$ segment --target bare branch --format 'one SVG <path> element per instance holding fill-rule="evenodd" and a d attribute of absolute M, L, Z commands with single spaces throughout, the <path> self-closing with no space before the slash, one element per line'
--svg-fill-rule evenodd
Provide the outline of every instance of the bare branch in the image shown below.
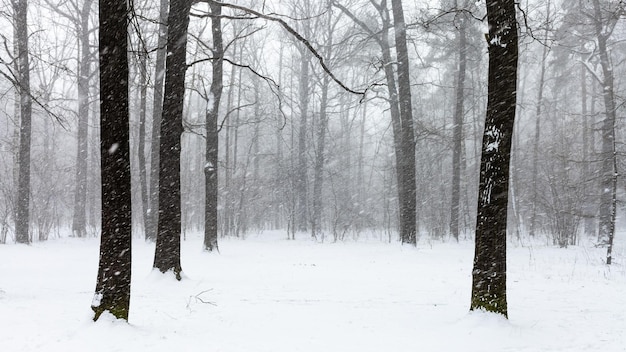
<path fill-rule="evenodd" d="M 238 5 L 211 0 L 199 0 L 196 2 L 205 2 L 249 13 L 263 19 L 278 23 L 290 34 L 303 44 L 317 59 L 322 68 L 331 78 L 336 83 L 344 90 L 353 94 L 364 96 L 367 90 L 361 91 L 354 90 L 345 85 L 342 81 L 338 79 L 328 67 L 323 58 L 307 39 L 305 38 L 286 22 L 283 19 L 261 13 L 252 9 Z"/>

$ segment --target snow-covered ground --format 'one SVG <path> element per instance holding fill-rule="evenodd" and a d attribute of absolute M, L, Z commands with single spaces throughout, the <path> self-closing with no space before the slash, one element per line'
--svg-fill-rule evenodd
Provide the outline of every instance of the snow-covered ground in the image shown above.
<path fill-rule="evenodd" d="M 305 238 L 289 242 L 281 232 L 251 235 L 245 240 L 222 239 L 220 255 L 203 253 L 199 234 L 182 243 L 182 263 L 186 278 L 181 282 L 151 271 L 154 246 L 136 238 L 133 251 L 133 280 L 130 325 L 104 316 L 98 323 L 92 323 L 90 305 L 95 285 L 99 240 L 63 238 L 30 245 L 0 245 L 0 352 L 25 351 L 168 351 L 308 352 L 497 351 L 626 351 L 626 234 L 620 233 L 616 240 L 615 263 L 610 268 L 603 264 L 605 250 L 583 245 L 562 249 L 535 243 L 510 243 L 508 265 L 509 321 L 487 313 L 468 313 L 473 252 L 473 242 L 443 243 L 424 240 L 415 248 L 380 242 L 376 240 L 318 244 Z"/>

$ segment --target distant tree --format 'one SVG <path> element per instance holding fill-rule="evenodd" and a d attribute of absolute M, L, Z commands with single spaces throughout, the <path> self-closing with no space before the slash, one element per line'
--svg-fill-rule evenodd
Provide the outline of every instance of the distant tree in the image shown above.
<path fill-rule="evenodd" d="M 128 320 L 130 297 L 131 271 L 131 249 L 132 227 L 129 131 L 128 69 L 127 42 L 128 9 L 126 0 L 99 0 L 99 33 L 101 137 L 102 218 L 102 228 L 99 265 L 96 287 L 92 308 L 95 313 L 94 320 L 98 319 L 105 311 L 120 319 Z"/>
<path fill-rule="evenodd" d="M 405 198 L 399 208 L 400 218 L 400 235 L 402 243 L 416 245 L 417 238 L 416 217 L 416 187 L 415 140 L 413 122 L 412 104 L 410 82 L 410 66 L 407 43 L 406 27 L 401 0 L 391 0 L 397 59 L 398 102 L 400 111 L 401 129 L 401 147 L 402 151 L 401 158 L 398 159 L 397 172 L 402 174 L 402 192 Z"/>
<path fill-rule="evenodd" d="M 159 199 L 159 192 L 160 136 L 161 120 L 163 109 L 163 85 L 165 73 L 166 50 L 167 40 L 167 21 L 169 6 L 168 0 L 160 0 L 159 14 L 158 37 L 156 52 L 152 115 L 151 147 L 150 156 L 149 197 L 149 206 L 147 211 L 148 219 L 146 223 L 146 229 L 145 238 L 149 241 L 156 241 L 157 236 Z"/>
<path fill-rule="evenodd" d="M 185 85 L 187 34 L 191 4 L 191 0 L 171 0 L 168 18 L 167 50 L 163 112 L 160 129 L 159 199 L 158 227 L 154 263 L 154 267 L 165 273 L 171 270 L 177 279 L 181 279 L 180 249 L 181 233 L 181 193 L 180 182 L 181 138 L 183 131 L 183 112 Z"/>
<path fill-rule="evenodd" d="M 27 0 L 18 0 L 13 2 L 14 18 L 15 23 L 14 27 L 16 32 L 18 83 L 20 116 L 18 185 L 17 194 L 17 210 L 15 231 L 17 243 L 30 243 L 30 238 L 29 234 L 30 214 L 29 208 L 30 204 L 31 152 L 32 106 L 32 102 L 30 86 L 30 69 L 28 49 L 29 47 L 29 38 L 27 24 L 27 17 L 28 7 Z"/>
<path fill-rule="evenodd" d="M 593 9 L 592 22 L 595 32 L 598 53 L 602 74 L 592 72 L 602 87 L 605 110 L 605 118 L 601 128 L 602 140 L 602 147 L 601 152 L 602 160 L 601 183 L 602 191 L 600 199 L 599 222 L 599 239 L 601 243 L 607 245 L 607 256 L 606 263 L 610 265 L 612 261 L 612 250 L 615 231 L 615 224 L 617 208 L 617 179 L 618 175 L 617 164 L 617 156 L 615 136 L 616 124 L 616 111 L 614 74 L 609 49 L 607 45 L 610 38 L 620 17 L 626 12 L 624 1 L 607 1 L 603 9 L 599 0 L 593 0 Z"/>
<path fill-rule="evenodd" d="M 452 179 L 450 229 L 450 233 L 457 242 L 459 239 L 459 228 L 461 200 L 461 159 L 463 144 L 463 131 L 465 86 L 467 59 L 467 18 L 465 13 L 459 12 L 458 35 L 459 44 L 458 57 L 458 65 L 457 78 L 455 92 L 455 104 L 453 122 L 453 144 Z M 463 8 L 465 8 L 467 3 L 463 2 Z M 457 0 L 454 4 L 458 6 Z"/>
<path fill-rule="evenodd" d="M 518 41 L 515 0 L 486 0 L 489 31 L 487 36 L 489 59 L 488 84 L 488 100 L 485 126 L 483 135 L 475 245 L 475 254 L 472 274 L 473 278 L 472 285 L 471 310 L 481 309 L 507 316 L 506 281 L 506 238 L 510 156 L 516 108 Z"/>
<path fill-rule="evenodd" d="M 416 210 L 415 145 L 412 111 L 408 54 L 406 38 L 406 29 L 401 1 L 392 0 L 392 9 L 395 21 L 391 24 L 387 0 L 381 0 L 379 4 L 374 0 L 370 1 L 381 18 L 381 30 L 371 28 L 368 24 L 358 18 L 344 6 L 335 1 L 332 5 L 337 7 L 360 27 L 381 47 L 381 65 L 384 71 L 387 86 L 389 107 L 392 123 L 395 158 L 399 214 L 399 230 L 402 243 L 416 244 L 417 237 Z M 394 26 L 396 27 L 395 36 L 396 51 L 398 58 L 394 60 L 391 53 L 392 45 L 389 40 L 389 33 Z M 394 70 L 395 65 L 398 69 L 396 74 Z"/>
<path fill-rule="evenodd" d="M 218 249 L 217 235 L 218 231 L 218 216 L 217 212 L 218 202 L 218 139 L 218 123 L 219 109 L 223 87 L 223 72 L 224 52 L 222 35 L 221 14 L 222 9 L 220 5 L 214 2 L 209 3 L 211 13 L 213 46 L 212 53 L 212 78 L 210 90 L 212 99 L 209 103 L 212 104 L 206 115 L 206 151 L 205 178 L 206 185 L 205 214 L 205 223 L 204 250 L 211 251 Z"/>

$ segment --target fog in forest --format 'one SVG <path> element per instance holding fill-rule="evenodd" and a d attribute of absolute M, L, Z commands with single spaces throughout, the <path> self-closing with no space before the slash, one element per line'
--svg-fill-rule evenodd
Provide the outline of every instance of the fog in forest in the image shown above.
<path fill-rule="evenodd" d="M 275 229 L 312 236 L 318 241 L 337 241 L 375 235 L 382 241 L 397 241 L 400 223 L 397 156 L 392 105 L 408 103 L 388 85 L 398 66 L 391 9 L 384 1 L 292 1 L 232 2 L 253 12 L 231 7 L 221 9 L 222 53 L 215 50 L 209 5 L 200 1 L 192 5 L 188 31 L 181 152 L 181 235 L 204 231 L 206 169 L 218 169 L 217 224 L 219 236 L 240 237 Z M 576 245 L 583 235 L 605 245 L 608 237 L 602 223 L 616 205 L 617 226 L 622 225 L 624 190 L 624 125 L 626 34 L 623 2 L 532 0 L 517 5 L 519 48 L 516 118 L 512 145 L 507 229 L 510 238 L 537 236 L 556 246 Z M 21 124 L 25 99 L 32 104 L 30 143 L 29 241 L 43 241 L 61 236 L 98 236 L 101 225 L 97 3 L 91 0 L 35 0 L 28 3 L 29 95 L 20 97 L 19 36 L 21 24 L 11 2 L 3 1 L 0 22 L 3 45 L 0 49 L 0 242 L 16 242 L 16 216 L 22 197 L 18 196 Z M 450 240 L 474 238 L 482 142 L 487 100 L 487 28 L 485 2 L 442 0 L 404 3 L 410 79 L 410 107 L 415 158 L 415 223 L 418 238 Z M 159 44 L 159 1 L 135 1 L 129 14 L 130 144 L 134 236 L 148 238 L 154 222 L 155 158 L 155 112 L 160 114 L 163 90 L 163 44 Z M 221 98 L 217 118 L 217 166 L 207 161 L 207 118 L 214 109 L 212 65 L 218 56 L 223 57 Z"/>

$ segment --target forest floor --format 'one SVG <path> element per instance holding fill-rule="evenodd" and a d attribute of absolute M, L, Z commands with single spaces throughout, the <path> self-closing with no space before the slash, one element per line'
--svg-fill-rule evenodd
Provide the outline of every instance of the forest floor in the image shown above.
<path fill-rule="evenodd" d="M 28 246 L 9 244 L 0 246 L 0 350 L 5 352 L 28 351 L 103 351 L 164 351 L 311 352 L 496 351 L 501 352 L 524 351 L 626 351 L 626 233 L 618 233 L 613 266 L 604 265 L 605 250 L 586 243 L 564 249 L 547 245 L 545 239 L 509 242 L 508 255 L 508 290 L 509 320 L 481 312 L 468 313 L 474 242 L 446 243 L 422 239 L 416 248 L 370 239 L 322 244 L 310 241 L 306 235 L 294 241 L 285 240 L 285 233 L 267 232 L 248 236 L 246 240 L 221 239 L 219 254 L 202 253 L 200 235 L 191 236 L 182 244 L 182 266 L 186 277 L 180 282 L 151 270 L 154 246 L 137 237 L 134 242 L 132 298 L 129 324 L 104 316 L 96 323 L 92 322 L 90 307 L 96 280 L 99 241 L 95 239 L 58 238 Z"/>

